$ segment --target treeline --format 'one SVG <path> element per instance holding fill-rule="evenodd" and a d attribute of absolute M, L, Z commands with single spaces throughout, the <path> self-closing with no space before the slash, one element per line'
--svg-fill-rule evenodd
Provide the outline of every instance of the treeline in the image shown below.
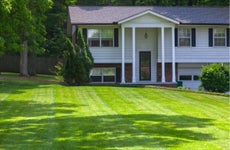
<path fill-rule="evenodd" d="M 93 6 L 97 5 L 102 6 L 108 5 L 117 6 L 147 6 L 151 5 L 156 6 L 229 6 L 229 0 L 78 0 L 76 3 L 77 5 L 88 6 L 86 5 Z"/>

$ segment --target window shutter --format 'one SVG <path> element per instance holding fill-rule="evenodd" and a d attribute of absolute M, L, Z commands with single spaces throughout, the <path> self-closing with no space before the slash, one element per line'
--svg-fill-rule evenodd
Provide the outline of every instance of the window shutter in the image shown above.
<path fill-rule="evenodd" d="M 191 29 L 192 35 L 192 47 L 195 47 L 196 45 L 196 29 L 194 28 Z"/>
<path fill-rule="evenodd" d="M 82 32 L 85 43 L 87 43 L 87 30 L 88 29 L 84 28 L 83 27 Z"/>
<path fill-rule="evenodd" d="M 226 31 L 227 45 L 227 47 L 230 47 L 230 28 L 227 28 Z"/>
<path fill-rule="evenodd" d="M 116 68 L 116 82 L 119 83 L 121 82 L 121 68 Z"/>
<path fill-rule="evenodd" d="M 175 28 L 175 47 L 179 46 L 178 45 L 178 30 L 179 29 Z"/>
<path fill-rule="evenodd" d="M 211 28 L 209 28 L 209 47 L 212 47 L 213 45 L 213 29 Z"/>
<path fill-rule="evenodd" d="M 119 41 L 118 28 L 115 28 L 114 31 L 114 45 L 115 47 L 119 47 Z"/>

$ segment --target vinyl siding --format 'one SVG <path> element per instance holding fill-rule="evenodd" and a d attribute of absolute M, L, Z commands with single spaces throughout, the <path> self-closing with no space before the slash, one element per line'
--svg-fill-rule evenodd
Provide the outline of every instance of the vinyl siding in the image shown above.
<path fill-rule="evenodd" d="M 208 47 L 209 40 L 208 35 L 208 28 L 213 26 L 191 26 L 191 28 L 196 28 L 196 47 L 175 47 L 176 62 L 182 63 L 186 63 L 195 62 L 200 63 L 223 62 L 229 62 L 230 56 L 230 51 L 229 47 L 224 46 L 224 47 Z M 161 62 L 161 28 L 136 28 L 136 61 L 137 59 L 136 65 L 138 68 L 139 59 L 138 55 L 139 51 L 152 51 L 152 57 L 154 62 Z M 119 47 L 90 47 L 90 51 L 91 51 L 94 58 L 95 63 L 121 63 L 121 56 L 122 58 L 121 49 L 121 30 L 119 27 Z M 132 63 L 132 28 L 125 28 L 125 58 L 126 63 Z M 165 62 L 172 62 L 172 45 L 171 32 L 171 28 L 165 28 Z M 145 32 L 147 31 L 149 40 L 143 38 Z M 110 28 L 114 28 L 118 26 L 110 26 Z M 222 26 L 222 28 L 227 28 L 227 26 Z M 87 28 L 94 28 L 93 26 L 91 27 L 88 26 Z M 219 27 L 221 26 L 216 26 Z M 174 40 L 173 43 L 174 45 Z"/>
<path fill-rule="evenodd" d="M 224 46 L 222 47 L 218 47 L 212 46 L 214 47 L 209 47 L 208 28 L 212 27 L 210 26 L 199 26 L 197 27 L 196 28 L 196 47 L 176 47 L 175 52 L 176 50 L 176 62 L 219 62 L 229 62 L 230 56 L 230 51 L 229 47 Z M 228 27 L 221 27 L 226 29 Z"/>

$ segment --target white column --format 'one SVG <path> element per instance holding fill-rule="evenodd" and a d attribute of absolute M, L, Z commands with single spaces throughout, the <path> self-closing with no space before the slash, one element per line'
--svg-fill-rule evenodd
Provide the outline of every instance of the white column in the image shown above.
<path fill-rule="evenodd" d="M 164 27 L 161 27 L 161 40 L 162 54 L 162 61 L 161 62 L 162 66 L 161 64 L 162 68 L 162 77 L 161 82 L 164 83 L 165 81 L 165 46 L 164 45 L 165 43 L 164 38 L 165 40 L 164 35 Z"/>
<path fill-rule="evenodd" d="M 135 53 L 136 45 L 136 41 L 135 43 L 136 39 L 135 41 L 136 37 L 135 38 L 136 34 L 135 30 L 136 30 L 133 26 L 132 31 L 132 49 L 133 47 L 132 56 L 133 56 L 132 59 L 132 83 L 135 83 L 136 81 L 136 70 L 135 72 L 136 67 L 135 60 L 136 62 L 135 57 Z"/>
<path fill-rule="evenodd" d="M 175 44 L 174 46 L 175 42 L 175 30 L 173 26 L 172 28 L 172 82 L 176 82 L 176 76 L 175 61 Z"/>
<path fill-rule="evenodd" d="M 121 83 L 124 84 L 125 82 L 125 29 L 126 28 L 122 27 L 122 74 Z"/>

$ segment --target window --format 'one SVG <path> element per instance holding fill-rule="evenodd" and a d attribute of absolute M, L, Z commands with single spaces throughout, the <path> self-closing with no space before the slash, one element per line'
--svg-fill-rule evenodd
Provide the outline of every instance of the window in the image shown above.
<path fill-rule="evenodd" d="M 195 81 L 199 80 L 199 76 L 198 75 L 194 75 L 193 77 L 193 81 L 194 79 Z"/>
<path fill-rule="evenodd" d="M 192 80 L 192 76 L 190 75 L 180 75 L 179 78 L 179 80 Z"/>
<path fill-rule="evenodd" d="M 220 29 L 214 29 L 214 46 L 225 46 L 226 45 L 225 43 L 226 39 L 225 41 L 226 35 L 225 36 L 226 30 L 224 29 L 218 28 Z"/>
<path fill-rule="evenodd" d="M 109 29 L 89 29 L 88 32 L 88 45 L 91 47 L 112 47 L 114 46 L 113 42 L 114 44 L 114 38 L 113 40 L 114 35 L 114 31 Z"/>
<path fill-rule="evenodd" d="M 190 46 L 191 42 L 191 29 L 187 28 L 179 28 L 178 33 L 179 46 Z"/>
<path fill-rule="evenodd" d="M 104 47 L 113 47 L 113 31 L 111 30 L 101 30 L 101 46 Z"/>
<path fill-rule="evenodd" d="M 100 31 L 95 29 L 92 29 L 88 30 L 88 43 L 90 47 L 99 47 L 100 45 Z"/>
<path fill-rule="evenodd" d="M 197 75 L 180 75 L 179 78 L 179 80 L 185 80 L 183 81 L 187 80 L 187 81 L 191 80 L 195 81 L 199 80 L 199 76 Z"/>
<path fill-rule="evenodd" d="M 100 83 L 109 82 L 115 82 L 116 80 L 116 68 L 93 68 L 90 73 L 90 77 L 93 83 L 94 82 Z"/>

